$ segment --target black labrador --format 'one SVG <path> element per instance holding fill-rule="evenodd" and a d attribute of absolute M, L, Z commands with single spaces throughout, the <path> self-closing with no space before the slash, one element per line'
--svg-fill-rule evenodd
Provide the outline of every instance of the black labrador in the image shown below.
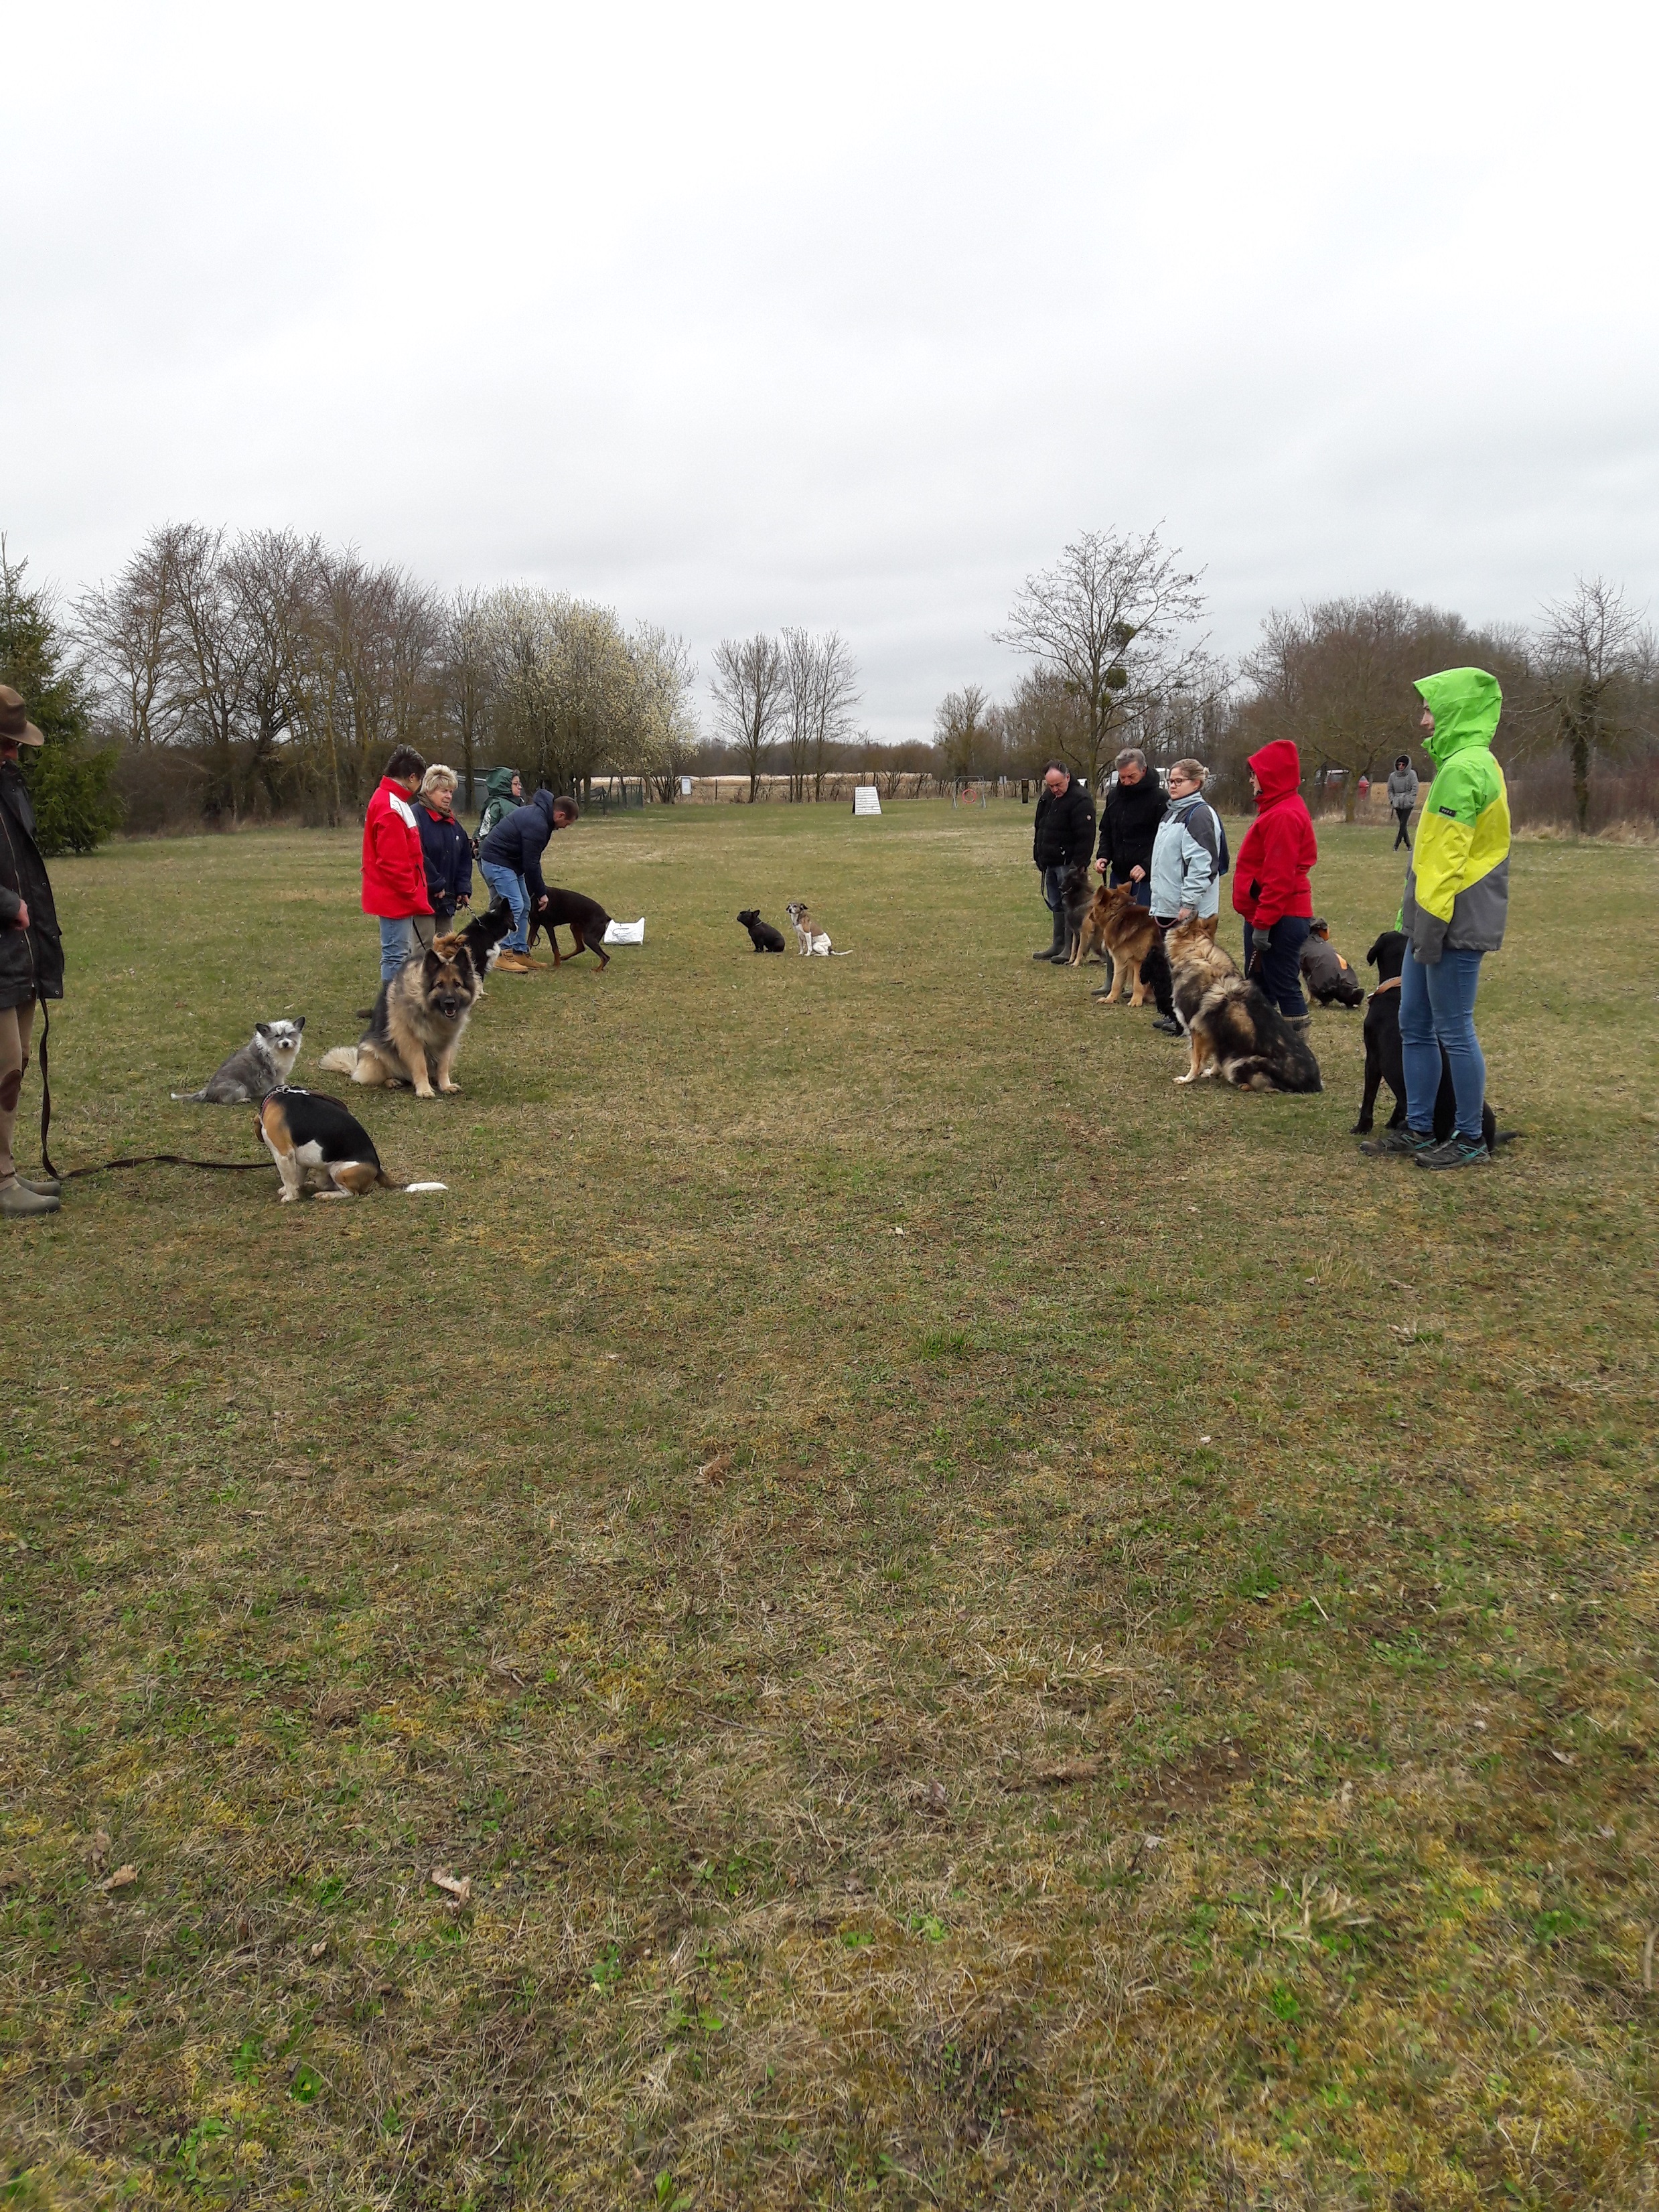
<path fill-rule="evenodd" d="M 1392 930 L 1380 933 L 1366 954 L 1367 963 L 1378 969 L 1378 987 L 1370 994 L 1364 1024 L 1364 1075 L 1359 1115 L 1352 1133 L 1364 1134 L 1371 1132 L 1379 1085 L 1385 1082 L 1396 1100 L 1387 1126 L 1397 1129 L 1406 1122 L 1406 1091 L 1399 1018 L 1399 984 L 1407 939 L 1402 932 Z M 1432 1116 L 1435 1140 L 1443 1142 L 1451 1133 L 1455 1123 L 1455 1097 L 1449 1067 L 1443 1047 L 1441 1078 Z M 1491 1103 L 1483 1103 L 1482 1126 L 1488 1152 L 1516 1133 L 1505 1132 L 1499 1138 Z"/>

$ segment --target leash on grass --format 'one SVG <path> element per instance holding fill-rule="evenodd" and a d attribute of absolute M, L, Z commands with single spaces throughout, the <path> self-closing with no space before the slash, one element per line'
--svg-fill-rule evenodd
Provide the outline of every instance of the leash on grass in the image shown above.
<path fill-rule="evenodd" d="M 42 1164 L 47 1176 L 63 1182 L 117 1170 L 146 1164 L 179 1164 L 201 1170 L 230 1172 L 270 1172 L 270 1164 L 200 1159 L 169 1153 L 122 1157 L 65 1171 L 59 1171 L 51 1160 L 48 1144 L 52 1112 L 48 1045 L 50 1022 L 46 1000 L 37 999 L 43 1017 L 39 1053 L 42 1098 L 40 1119 L 40 1146 Z"/>

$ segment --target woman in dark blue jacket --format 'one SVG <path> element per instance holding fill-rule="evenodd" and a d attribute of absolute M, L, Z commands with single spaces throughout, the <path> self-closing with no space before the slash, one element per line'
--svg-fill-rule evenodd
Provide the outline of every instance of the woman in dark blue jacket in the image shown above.
<path fill-rule="evenodd" d="M 459 780 L 453 769 L 437 763 L 425 770 L 415 814 L 422 843 L 428 890 L 433 912 L 432 935 L 442 933 L 452 929 L 457 906 L 470 904 L 472 884 L 471 839 L 453 817 L 453 803 Z"/>

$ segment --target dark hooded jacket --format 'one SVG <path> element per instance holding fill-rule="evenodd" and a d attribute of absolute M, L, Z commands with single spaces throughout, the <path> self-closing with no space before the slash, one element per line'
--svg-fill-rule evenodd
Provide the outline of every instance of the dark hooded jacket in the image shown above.
<path fill-rule="evenodd" d="M 15 763 L 0 767 L 0 1007 L 16 1007 L 33 998 L 62 999 L 64 966 L 60 932 L 50 883 L 35 837 L 35 817 L 23 777 Z M 27 904 L 31 921 L 27 930 L 15 926 L 22 903 Z"/>
<path fill-rule="evenodd" d="M 1167 793 L 1155 775 L 1146 770 L 1133 786 L 1116 781 L 1109 791 L 1102 808 L 1098 856 L 1120 879 L 1138 866 L 1149 875 L 1157 830 L 1169 805 Z"/>
<path fill-rule="evenodd" d="M 523 878 L 534 901 L 544 897 L 548 889 L 542 874 L 541 856 L 556 825 L 554 820 L 555 794 L 544 788 L 537 792 L 530 802 L 510 811 L 485 837 L 480 847 L 480 860 L 490 866 L 504 867 Z"/>
<path fill-rule="evenodd" d="M 1044 787 L 1036 805 L 1034 820 L 1033 862 L 1039 869 L 1087 865 L 1093 842 L 1096 813 L 1085 784 L 1073 775 L 1064 791 L 1055 795 Z"/>
<path fill-rule="evenodd" d="M 1233 879 L 1232 902 L 1236 911 L 1255 929 L 1264 932 L 1285 915 L 1311 919 L 1314 912 L 1309 874 L 1319 857 L 1311 818 L 1299 793 L 1300 769 L 1298 750 L 1291 741 L 1275 739 L 1249 757 L 1261 787 L 1255 819 L 1240 845 Z"/>
<path fill-rule="evenodd" d="M 471 839 L 452 815 L 441 815 L 420 800 L 416 807 L 416 823 L 421 839 L 428 895 L 434 912 L 452 912 L 461 899 L 471 897 Z"/>

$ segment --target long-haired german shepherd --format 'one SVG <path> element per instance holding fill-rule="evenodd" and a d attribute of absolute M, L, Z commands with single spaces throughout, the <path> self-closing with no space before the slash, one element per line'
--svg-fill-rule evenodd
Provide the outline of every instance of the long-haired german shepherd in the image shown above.
<path fill-rule="evenodd" d="M 1312 1094 L 1323 1089 L 1318 1063 L 1304 1036 L 1292 1029 L 1255 984 L 1235 974 L 1212 981 L 1184 1019 L 1191 1049 L 1189 1070 L 1174 1079 L 1182 1085 L 1212 1076 L 1242 1089 Z"/>
<path fill-rule="evenodd" d="M 1114 973 L 1104 1004 L 1120 1004 L 1126 972 L 1133 978 L 1130 1006 L 1139 1008 L 1146 1003 L 1149 979 L 1142 973 L 1144 963 L 1160 942 L 1160 930 L 1148 910 L 1136 903 L 1131 885 L 1110 887 L 1102 882 L 1085 917 L 1071 964 L 1079 965 L 1092 948 L 1101 950 L 1112 960 Z"/>
<path fill-rule="evenodd" d="M 462 932 L 438 937 L 425 951 L 411 958 L 381 987 L 367 1030 L 357 1045 L 333 1048 L 319 1063 L 325 1070 L 349 1073 L 356 1083 L 367 1085 L 411 1085 L 419 1097 L 457 1092 L 451 1068 L 495 949 L 511 926 L 511 909 L 502 899 Z"/>

